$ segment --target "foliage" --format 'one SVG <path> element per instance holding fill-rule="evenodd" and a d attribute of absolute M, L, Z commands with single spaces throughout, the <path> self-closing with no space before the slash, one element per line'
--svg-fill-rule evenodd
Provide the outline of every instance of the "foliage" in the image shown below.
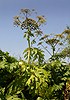
<path fill-rule="evenodd" d="M 31 50 L 31 52 L 30 56 L 31 62 L 36 62 L 34 61 L 38 62 L 38 65 L 40 65 L 44 63 L 44 55 L 42 50 L 34 47 L 29 49 Z M 26 58 L 28 58 L 28 54 L 29 48 L 25 49 L 23 53 L 24 53 L 24 58 L 28 59 Z"/>
<path fill-rule="evenodd" d="M 1 79 L 0 81 L 0 85 L 1 89 L 0 87 L 1 94 L 0 95 L 2 96 L 0 96 L 2 100 L 3 100 L 3 98 L 7 100 L 12 100 L 10 99 L 17 100 L 36 100 L 37 98 L 41 98 L 42 100 L 45 99 L 43 100 L 55 99 L 55 98 L 59 100 L 61 99 L 62 100 L 63 98 L 64 84 L 70 76 L 70 69 L 68 64 L 68 66 L 64 63 L 60 62 L 59 60 L 55 60 L 53 61 L 42 65 L 41 67 L 33 63 L 34 64 L 28 64 L 25 62 L 21 60 L 22 61 L 12 63 L 10 64 L 5 60 L 0 63 L 1 70 L 0 68 L 0 75 Z"/>
<path fill-rule="evenodd" d="M 46 68 L 46 70 L 50 70 L 50 73 L 51 73 L 51 79 L 50 79 L 50 84 L 49 84 L 49 87 L 53 88 L 51 90 L 53 95 L 50 96 L 51 97 L 50 99 L 52 99 L 52 98 L 56 97 L 57 100 L 63 100 L 63 91 L 64 91 L 64 85 L 68 78 L 70 77 L 70 70 L 69 70 L 69 66 L 66 65 L 66 63 L 63 62 L 60 62 L 59 60 L 55 60 L 47 64 L 47 66 L 45 68 Z M 52 97 L 51 96 L 52 96 Z"/>

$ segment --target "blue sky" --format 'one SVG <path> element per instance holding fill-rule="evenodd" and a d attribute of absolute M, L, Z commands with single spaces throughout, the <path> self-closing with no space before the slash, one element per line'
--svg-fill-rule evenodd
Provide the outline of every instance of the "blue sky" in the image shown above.
<path fill-rule="evenodd" d="M 39 15 L 45 15 L 45 16 L 47 19 L 47 25 L 43 28 L 45 33 L 61 33 L 66 27 L 68 24 L 70 27 L 70 0 L 0 0 L 0 49 L 4 51 L 8 51 L 11 55 L 18 56 L 16 57 L 22 56 L 22 54 L 23 50 L 27 47 L 27 43 L 25 39 L 23 39 L 23 33 L 21 29 L 16 27 L 14 27 L 13 22 L 13 17 L 19 14 L 20 10 L 20 9 L 24 8 L 35 9 Z"/>

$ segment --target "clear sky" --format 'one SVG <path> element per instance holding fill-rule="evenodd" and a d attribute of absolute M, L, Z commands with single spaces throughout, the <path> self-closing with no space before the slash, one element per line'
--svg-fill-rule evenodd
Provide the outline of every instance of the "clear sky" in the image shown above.
<path fill-rule="evenodd" d="M 23 39 L 23 32 L 19 29 L 21 28 L 14 27 L 13 22 L 13 17 L 19 14 L 20 10 L 20 9 L 24 8 L 35 9 L 39 15 L 45 15 L 45 16 L 47 19 L 47 24 L 44 29 L 44 32 L 49 34 L 50 33 L 61 33 L 66 27 L 68 24 L 70 27 L 70 0 L 0 0 L 0 49 L 4 51 L 8 51 L 11 55 L 18 56 L 18 57 L 21 56 L 23 51 L 26 47 L 27 43 L 25 39 Z"/>

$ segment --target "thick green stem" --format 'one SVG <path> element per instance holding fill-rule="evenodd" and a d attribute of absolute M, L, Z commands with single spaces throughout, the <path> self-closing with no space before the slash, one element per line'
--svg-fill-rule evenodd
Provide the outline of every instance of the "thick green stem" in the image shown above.
<path fill-rule="evenodd" d="M 30 39 L 29 32 L 31 31 L 28 31 L 28 65 L 30 62 L 30 56 L 31 52 L 30 47 Z"/>
<path fill-rule="evenodd" d="M 55 47 L 56 46 L 52 46 L 53 54 L 54 57 Z"/>

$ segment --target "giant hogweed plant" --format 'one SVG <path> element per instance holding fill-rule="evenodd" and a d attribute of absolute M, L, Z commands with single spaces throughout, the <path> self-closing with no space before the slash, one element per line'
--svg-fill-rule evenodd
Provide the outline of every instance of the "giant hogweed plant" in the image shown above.
<path fill-rule="evenodd" d="M 14 23 L 15 25 L 20 27 L 21 29 L 25 31 L 24 34 L 24 38 L 26 38 L 28 42 L 28 47 L 25 51 L 24 49 L 25 56 L 24 54 L 25 59 L 26 57 L 27 63 L 24 61 L 20 61 L 18 64 L 18 61 L 16 66 L 16 64 L 14 65 L 15 64 L 8 65 L 7 61 L 5 60 L 6 65 L 7 69 L 8 67 L 13 69 L 8 69 L 8 70 L 14 78 L 14 80 L 13 78 L 5 88 L 5 83 L 4 86 L 4 91 L 1 91 L 1 97 L 2 95 L 1 99 L 3 99 L 3 95 L 4 96 L 6 100 L 12 100 L 10 99 L 16 100 L 14 99 L 19 100 L 36 100 L 38 98 L 43 98 L 44 93 L 40 92 L 43 91 L 45 92 L 47 87 L 48 87 L 49 78 L 50 76 L 50 72 L 45 70 L 42 65 L 42 64 L 44 60 L 44 55 L 42 50 L 38 48 L 34 47 L 33 46 L 34 43 L 36 43 L 36 38 L 42 35 L 42 30 L 41 32 L 40 27 L 43 23 L 44 25 L 45 20 L 43 16 L 37 16 L 37 21 L 34 20 L 28 17 L 31 15 L 31 11 L 28 9 L 21 9 L 21 12 L 24 16 L 24 18 L 18 17 L 19 16 L 14 17 Z M 5 64 L 3 64 L 3 67 L 5 67 Z M 35 64 L 37 62 L 39 63 Z M 35 62 L 33 63 L 31 62 Z M 8 79 L 9 81 L 9 78 Z"/>
<path fill-rule="evenodd" d="M 43 51 L 38 48 L 34 48 L 33 45 L 34 44 L 36 43 L 37 36 L 38 37 L 42 35 L 42 30 L 41 32 L 40 26 L 46 22 L 45 18 L 43 17 L 45 16 L 37 16 L 36 18 L 37 20 L 32 19 L 34 18 L 30 18 L 32 14 L 33 11 L 34 13 L 34 8 L 33 10 L 25 9 L 21 9 L 21 11 L 20 16 L 15 16 L 14 19 L 14 25 L 18 26 L 19 27 L 23 30 L 24 30 L 24 38 L 26 38 L 28 43 L 28 47 L 24 52 L 24 57 L 29 60 L 27 60 L 28 62 L 29 63 L 30 63 L 32 59 L 32 55 L 33 57 L 33 61 L 38 59 L 39 62 L 43 60 L 44 57 L 43 52 Z"/>

